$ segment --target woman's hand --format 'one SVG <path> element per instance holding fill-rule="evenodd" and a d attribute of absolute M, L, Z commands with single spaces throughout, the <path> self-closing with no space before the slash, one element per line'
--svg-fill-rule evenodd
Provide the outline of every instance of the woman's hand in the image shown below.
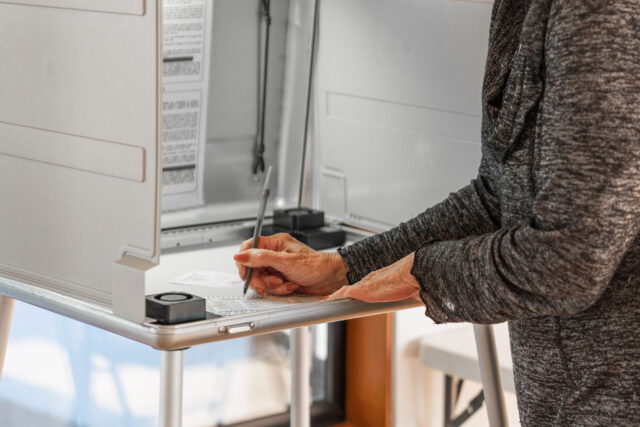
<path fill-rule="evenodd" d="M 367 302 L 384 302 L 401 300 L 412 297 L 419 300 L 420 285 L 411 272 L 414 259 L 414 252 L 395 263 L 369 274 L 357 283 L 353 285 L 343 287 L 326 298 L 328 300 L 346 298 L 352 298 Z"/>
<path fill-rule="evenodd" d="M 245 279 L 247 266 L 254 268 L 251 278 L 250 286 L 263 296 L 267 293 L 275 295 L 286 295 L 295 291 L 311 295 L 327 295 L 337 290 L 342 286 L 348 284 L 346 277 L 348 267 L 340 255 L 336 253 L 324 253 L 315 251 L 287 234 L 282 233 L 277 235 L 259 237 L 258 248 L 251 249 L 252 239 L 246 241 L 241 244 L 240 252 L 234 256 L 241 279 Z"/>

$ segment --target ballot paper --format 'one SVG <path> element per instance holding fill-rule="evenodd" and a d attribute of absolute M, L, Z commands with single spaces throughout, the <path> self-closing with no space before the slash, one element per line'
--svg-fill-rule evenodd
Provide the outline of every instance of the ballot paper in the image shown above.
<path fill-rule="evenodd" d="M 211 32 L 213 3 L 205 0 L 163 0 L 163 159 L 162 182 L 163 210 L 171 210 L 191 207 L 203 204 L 204 154 L 206 143 L 206 132 L 205 119 L 207 115 L 209 80 L 209 56 L 211 49 Z"/>
<path fill-rule="evenodd" d="M 199 174 L 202 164 L 199 160 L 199 151 L 204 149 L 199 142 L 201 121 L 202 95 L 199 91 L 180 91 L 176 92 L 165 92 L 163 100 L 163 172 L 162 177 L 163 195 L 179 195 L 169 205 L 178 205 L 182 208 L 200 203 L 201 193 L 198 183 Z"/>
<path fill-rule="evenodd" d="M 322 297 L 301 295 L 275 296 L 261 296 L 252 289 L 249 289 L 246 296 L 242 296 L 244 284 L 237 274 L 233 274 L 210 271 L 193 271 L 180 276 L 170 281 L 173 285 L 193 287 L 200 287 L 199 295 L 205 297 L 206 301 L 207 311 L 218 315 L 225 316 L 253 313 L 269 310 L 284 308 L 296 304 L 318 303 Z"/>
<path fill-rule="evenodd" d="M 201 290 L 204 296 L 221 297 L 242 297 L 243 289 L 243 282 L 237 274 L 224 273 L 213 271 L 192 271 L 184 274 L 172 280 L 171 284 L 195 287 L 202 287 Z"/>

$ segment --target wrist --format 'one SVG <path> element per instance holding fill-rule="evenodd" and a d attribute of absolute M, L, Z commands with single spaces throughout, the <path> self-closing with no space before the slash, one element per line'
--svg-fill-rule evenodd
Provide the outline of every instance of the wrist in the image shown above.
<path fill-rule="evenodd" d="M 347 274 L 349 269 L 348 265 L 344 259 L 338 252 L 328 254 L 331 266 L 332 266 L 332 280 L 335 284 L 337 289 L 341 287 L 350 284 L 347 278 Z"/>

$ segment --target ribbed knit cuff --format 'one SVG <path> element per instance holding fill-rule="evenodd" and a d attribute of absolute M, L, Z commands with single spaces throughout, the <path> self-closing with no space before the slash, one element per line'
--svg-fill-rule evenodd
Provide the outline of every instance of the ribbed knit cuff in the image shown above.
<path fill-rule="evenodd" d="M 368 274 L 368 270 L 362 267 L 363 263 L 359 262 L 356 251 L 352 250 L 352 245 L 344 247 L 337 249 L 338 254 L 342 256 L 346 263 L 347 263 L 348 269 L 346 276 L 349 283 L 351 285 L 355 284 Z"/>
<path fill-rule="evenodd" d="M 436 323 L 446 323 L 451 321 L 455 321 L 450 309 L 454 308 L 449 301 L 447 293 L 447 287 L 444 286 L 443 279 L 448 268 L 447 264 L 450 260 L 447 253 L 446 248 L 448 242 L 434 242 L 426 245 L 417 250 L 414 257 L 414 263 L 411 270 L 411 274 L 415 277 L 420 286 L 420 296 L 425 305 L 425 314 Z"/>

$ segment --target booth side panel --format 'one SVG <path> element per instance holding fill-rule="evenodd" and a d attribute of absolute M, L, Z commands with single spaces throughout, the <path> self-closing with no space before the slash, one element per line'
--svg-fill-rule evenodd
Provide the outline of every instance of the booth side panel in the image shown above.
<path fill-rule="evenodd" d="M 0 2 L 0 152 L 0 266 L 0 275 L 108 306 L 112 304 L 112 265 L 125 255 L 153 261 L 158 257 L 157 219 L 158 203 L 157 175 L 159 78 L 158 73 L 158 12 L 156 2 L 148 0 L 143 16 L 4 3 Z"/>

